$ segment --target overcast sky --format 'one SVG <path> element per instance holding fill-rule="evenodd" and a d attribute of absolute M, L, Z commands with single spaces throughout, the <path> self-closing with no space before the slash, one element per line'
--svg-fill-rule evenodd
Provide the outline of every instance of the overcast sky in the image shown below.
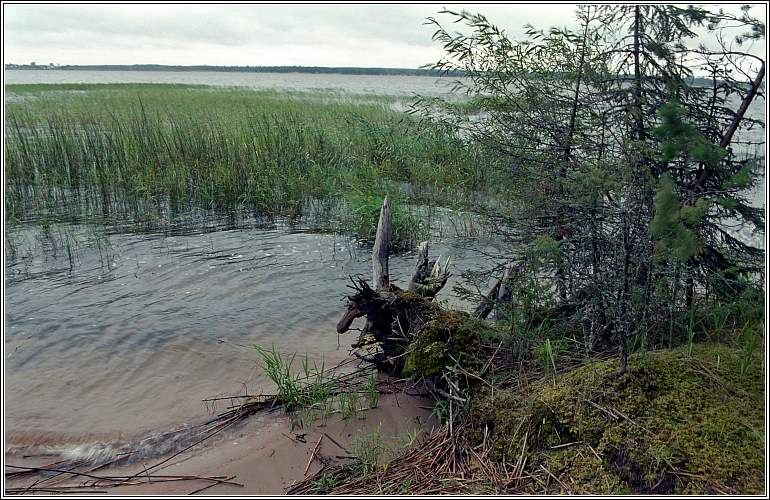
<path fill-rule="evenodd" d="M 521 36 L 523 25 L 530 23 L 537 27 L 574 26 L 575 5 L 487 5 L 483 4 L 453 5 L 447 4 L 397 5 L 25 5 L 4 4 L 4 63 L 104 64 L 249 65 L 298 65 L 380 67 L 416 67 L 438 60 L 442 54 L 440 46 L 431 41 L 432 29 L 422 24 L 427 16 L 434 16 L 443 7 L 481 12 L 514 37 Z M 757 18 L 766 19 L 765 6 L 758 6 L 751 10 Z M 764 57 L 764 46 L 759 45 L 751 51 Z M 450 21 L 448 16 L 439 16 L 439 20 Z"/>

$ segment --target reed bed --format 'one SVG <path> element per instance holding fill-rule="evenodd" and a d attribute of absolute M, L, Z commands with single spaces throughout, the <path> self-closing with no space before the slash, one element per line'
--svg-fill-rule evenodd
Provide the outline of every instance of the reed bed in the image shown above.
<path fill-rule="evenodd" d="M 235 89 L 215 89 L 196 86 L 131 84 L 127 85 L 83 85 L 7 86 L 6 121 L 6 214 L 19 220 L 77 205 L 84 215 L 100 216 L 120 208 L 129 211 L 148 202 L 180 212 L 192 206 L 225 211 L 239 208 L 270 215 L 301 215 L 308 199 L 341 199 L 359 204 L 362 197 L 381 197 L 387 191 L 411 200 L 456 204 L 468 203 L 469 192 L 491 189 L 497 185 L 487 172 L 477 166 L 483 163 L 462 141 L 392 109 L 393 97 L 367 98 L 326 93 L 313 94 Z"/>

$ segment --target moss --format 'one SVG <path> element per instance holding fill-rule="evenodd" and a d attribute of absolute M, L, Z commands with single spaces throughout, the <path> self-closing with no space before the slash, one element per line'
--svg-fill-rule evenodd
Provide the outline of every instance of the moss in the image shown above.
<path fill-rule="evenodd" d="M 418 377 L 423 376 L 427 377 L 438 375 L 444 368 L 453 366 L 457 362 L 466 370 L 472 371 L 479 367 L 481 358 L 479 352 L 482 346 L 482 337 L 489 328 L 485 323 L 463 313 L 446 311 L 437 308 L 430 320 L 426 323 L 408 349 L 403 372 L 405 376 Z"/>
<path fill-rule="evenodd" d="M 473 414 L 478 425 L 492 431 L 494 452 L 497 459 L 515 463 L 524 448 L 531 468 L 542 465 L 576 492 L 589 493 L 662 493 L 702 494 L 728 492 L 755 494 L 764 493 L 764 376 L 761 359 L 755 360 L 754 369 L 741 376 L 739 351 L 725 345 L 694 345 L 691 357 L 685 348 L 631 356 L 627 374 L 619 375 L 617 361 L 592 363 L 553 379 L 537 382 L 526 394 L 501 391 L 479 395 L 473 402 Z"/>
<path fill-rule="evenodd" d="M 427 377 L 439 374 L 446 364 L 446 345 L 441 342 L 432 342 L 427 344 L 423 342 L 420 346 L 411 349 L 406 358 L 403 372 L 406 377 L 424 376 Z"/>

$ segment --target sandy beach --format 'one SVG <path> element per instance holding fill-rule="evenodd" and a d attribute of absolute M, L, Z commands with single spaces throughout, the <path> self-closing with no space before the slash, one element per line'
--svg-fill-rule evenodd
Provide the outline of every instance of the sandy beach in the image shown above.
<path fill-rule="evenodd" d="M 187 495 L 193 493 L 217 495 L 283 495 L 291 485 L 319 471 L 326 464 L 338 463 L 354 450 L 356 440 L 378 433 L 384 443 L 395 448 L 400 446 L 416 432 L 427 432 L 436 421 L 430 416 L 429 399 L 397 392 L 392 394 L 382 394 L 377 407 L 363 412 L 357 417 L 346 419 L 334 416 L 323 426 L 317 424 L 303 429 L 292 429 L 291 418 L 283 411 L 254 416 L 236 428 L 228 430 L 175 457 L 159 466 L 167 457 L 130 465 L 99 469 L 91 474 L 101 476 L 136 476 L 129 484 L 107 488 L 87 486 L 94 478 L 62 474 L 56 477 L 36 475 L 17 478 L 6 482 L 6 493 L 19 493 L 18 488 L 30 488 L 29 493 L 47 493 L 43 489 L 71 490 L 76 493 L 108 493 L 112 495 Z M 198 479 L 165 481 L 160 476 L 222 476 L 228 479 L 226 484 Z M 44 467 L 43 463 L 7 454 L 5 462 L 30 467 Z M 153 472 L 145 475 L 143 470 L 151 468 Z"/>

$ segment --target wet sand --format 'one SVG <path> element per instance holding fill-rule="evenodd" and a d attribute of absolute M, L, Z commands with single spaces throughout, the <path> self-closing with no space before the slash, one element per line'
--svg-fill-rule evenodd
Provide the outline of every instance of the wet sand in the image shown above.
<path fill-rule="evenodd" d="M 343 420 L 338 416 L 332 416 L 325 426 L 316 425 L 305 429 L 291 429 L 291 417 L 281 411 L 254 417 L 237 429 L 225 431 L 221 437 L 214 437 L 152 470 L 153 475 L 212 476 L 235 476 L 231 481 L 244 485 L 216 484 L 206 480 L 189 480 L 169 482 L 153 482 L 151 477 L 142 477 L 142 471 L 164 460 L 163 458 L 129 466 L 100 469 L 95 475 L 121 476 L 139 474 L 136 479 L 143 484 L 101 489 L 95 488 L 113 495 L 186 495 L 205 488 L 199 494 L 212 495 L 284 495 L 288 487 L 321 470 L 323 460 L 330 464 L 342 461 L 351 451 L 357 438 L 379 431 L 383 441 L 394 448 L 414 430 L 427 432 L 435 423 L 428 409 L 431 403 L 429 399 L 398 392 L 393 394 L 381 394 L 378 407 L 362 412 L 359 416 Z M 27 477 L 6 482 L 6 488 L 29 486 L 40 477 Z M 54 487 L 83 485 L 84 479 L 70 479 L 57 482 L 49 481 L 48 485 Z M 6 462 L 35 466 L 20 456 L 6 455 Z"/>

